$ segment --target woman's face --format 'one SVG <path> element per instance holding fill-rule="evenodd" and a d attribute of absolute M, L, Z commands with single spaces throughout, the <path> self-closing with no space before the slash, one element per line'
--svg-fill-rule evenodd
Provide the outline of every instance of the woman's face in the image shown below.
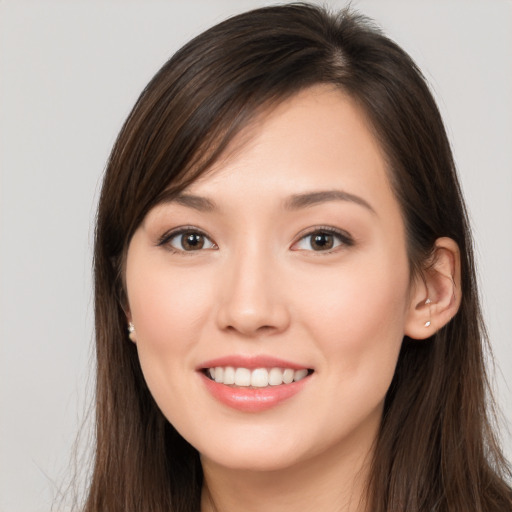
<path fill-rule="evenodd" d="M 229 468 L 265 470 L 280 469 L 316 459 L 325 463 L 347 456 L 360 460 L 369 450 L 380 422 L 385 394 L 392 379 L 410 307 L 410 282 L 403 223 L 399 206 L 388 183 L 384 157 L 361 111 L 345 94 L 323 85 L 301 92 L 261 117 L 234 140 L 225 158 L 176 198 L 152 208 L 132 238 L 127 255 L 126 280 L 129 308 L 141 366 L 152 394 L 167 419 L 201 453 L 203 460 Z"/>

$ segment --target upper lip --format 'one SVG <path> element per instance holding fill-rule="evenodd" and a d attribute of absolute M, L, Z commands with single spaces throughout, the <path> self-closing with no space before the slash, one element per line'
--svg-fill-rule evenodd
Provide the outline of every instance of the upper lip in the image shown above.
<path fill-rule="evenodd" d="M 240 355 L 230 355 L 209 360 L 200 364 L 197 369 L 200 370 L 217 367 L 225 367 L 229 366 L 237 368 L 245 368 L 249 369 L 264 368 L 289 368 L 297 370 L 304 369 L 310 369 L 309 366 L 286 360 L 267 355 L 248 356 Z"/>

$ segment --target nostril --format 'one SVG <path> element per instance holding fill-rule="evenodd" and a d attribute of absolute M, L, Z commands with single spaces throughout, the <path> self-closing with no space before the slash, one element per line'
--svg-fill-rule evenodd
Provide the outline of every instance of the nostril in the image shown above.
<path fill-rule="evenodd" d="M 277 326 L 265 325 L 257 326 L 257 324 L 251 324 L 248 322 L 243 323 L 241 322 L 235 325 L 226 325 L 224 329 L 229 332 L 234 332 L 245 335 L 271 334 L 271 333 L 279 330 Z"/>
<path fill-rule="evenodd" d="M 260 327 L 257 330 L 261 332 L 265 332 L 275 330 L 275 327 L 273 327 L 269 325 L 264 325 Z"/>

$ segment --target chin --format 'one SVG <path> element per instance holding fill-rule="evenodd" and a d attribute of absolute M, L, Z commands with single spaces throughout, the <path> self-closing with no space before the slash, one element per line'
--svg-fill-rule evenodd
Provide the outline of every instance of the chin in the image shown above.
<path fill-rule="evenodd" d="M 266 472 L 281 471 L 285 469 L 290 468 L 298 464 L 300 459 L 294 454 L 283 454 L 272 451 L 266 451 L 255 447 L 254 450 L 247 450 L 243 453 L 223 453 L 201 454 L 201 460 L 203 464 L 206 462 L 232 470 L 250 472 Z"/>
<path fill-rule="evenodd" d="M 225 437 L 220 436 L 213 442 L 213 436 L 201 443 L 196 445 L 201 456 L 202 461 L 231 470 L 254 472 L 267 472 L 280 471 L 296 467 L 321 455 L 325 448 L 317 437 L 315 442 L 304 443 L 304 439 L 311 439 L 307 432 L 294 436 L 289 430 L 285 431 L 279 430 L 274 432 L 262 429 L 259 431 L 245 432 L 241 431 L 228 433 Z"/>

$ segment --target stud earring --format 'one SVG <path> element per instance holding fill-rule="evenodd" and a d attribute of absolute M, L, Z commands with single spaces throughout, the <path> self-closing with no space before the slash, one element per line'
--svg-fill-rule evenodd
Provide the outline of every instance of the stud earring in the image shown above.
<path fill-rule="evenodd" d="M 136 337 L 134 324 L 131 322 L 129 322 L 128 327 L 128 335 L 129 339 L 133 342 L 136 342 Z"/>
<path fill-rule="evenodd" d="M 425 301 L 425 305 L 431 306 L 430 305 L 432 302 L 430 298 L 427 298 Z M 431 323 L 431 321 L 429 320 L 423 325 L 427 328 L 430 327 Z M 429 310 L 430 312 L 430 308 L 429 306 Z"/>

